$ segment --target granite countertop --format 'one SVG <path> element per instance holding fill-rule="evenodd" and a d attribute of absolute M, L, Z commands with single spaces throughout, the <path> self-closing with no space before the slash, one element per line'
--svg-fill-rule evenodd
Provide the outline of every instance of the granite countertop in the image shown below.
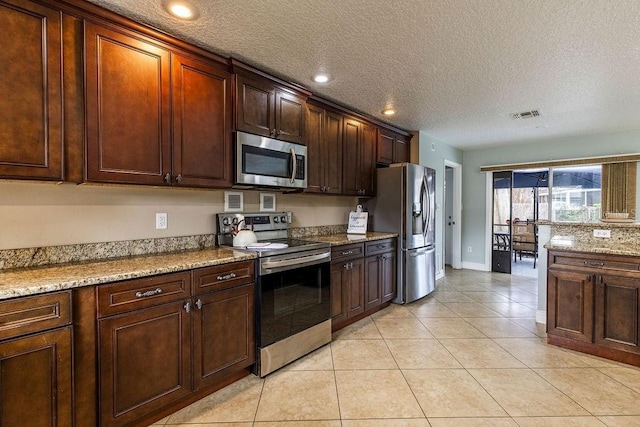
<path fill-rule="evenodd" d="M 544 247 L 548 250 L 557 250 L 577 252 L 595 253 L 617 255 L 640 256 L 640 245 L 632 243 L 614 242 L 592 242 L 582 241 L 574 239 L 570 236 L 554 236 Z"/>
<path fill-rule="evenodd" d="M 87 262 L 68 264 L 61 264 L 42 267 L 0 271 L 0 300 L 21 296 L 29 295 L 137 278 L 223 264 L 237 261 L 255 259 L 255 254 L 223 248 L 212 248 L 200 250 L 112 259 L 96 262 Z"/>
<path fill-rule="evenodd" d="M 609 228 L 640 228 L 640 223 L 638 222 L 623 221 L 609 220 L 603 220 L 595 222 L 560 222 L 544 220 L 540 220 L 535 223 L 538 225 L 561 226 L 568 227 L 572 226 L 600 228 L 606 227 Z"/>
<path fill-rule="evenodd" d="M 398 237 L 397 233 L 375 232 L 368 232 L 364 235 L 348 234 L 342 233 L 324 236 L 312 236 L 306 237 L 303 239 L 332 244 L 330 245 L 333 246 L 370 241 L 380 240 L 385 239 Z"/>

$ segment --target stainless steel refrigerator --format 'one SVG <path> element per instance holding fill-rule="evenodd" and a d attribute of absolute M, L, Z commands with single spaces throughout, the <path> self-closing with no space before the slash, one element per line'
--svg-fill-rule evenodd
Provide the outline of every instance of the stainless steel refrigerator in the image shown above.
<path fill-rule="evenodd" d="M 435 289 L 435 170 L 419 165 L 408 163 L 396 163 L 387 168 L 377 169 L 377 193 L 375 199 L 370 200 L 367 206 L 374 231 L 385 231 L 398 233 L 397 266 L 397 296 L 393 302 L 402 304 L 412 302 L 425 296 Z"/>

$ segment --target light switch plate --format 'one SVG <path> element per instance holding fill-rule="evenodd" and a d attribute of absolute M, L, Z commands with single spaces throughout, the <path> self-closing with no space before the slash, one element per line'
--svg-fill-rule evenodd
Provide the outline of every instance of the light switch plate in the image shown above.
<path fill-rule="evenodd" d="M 609 230 L 594 229 L 593 232 L 593 236 L 595 237 L 606 238 L 610 238 L 611 236 L 611 231 Z"/>

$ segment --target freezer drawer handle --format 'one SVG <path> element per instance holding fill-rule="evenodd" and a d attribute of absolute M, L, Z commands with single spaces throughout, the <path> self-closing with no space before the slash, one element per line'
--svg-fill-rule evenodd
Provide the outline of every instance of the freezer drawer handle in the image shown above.
<path fill-rule="evenodd" d="M 232 272 L 228 274 L 220 276 L 217 276 L 217 280 L 221 281 L 224 280 L 228 280 L 236 278 L 236 274 Z"/>
<path fill-rule="evenodd" d="M 144 292 L 139 292 L 141 291 L 136 292 L 135 296 L 138 298 L 141 298 L 153 296 L 158 294 L 162 293 L 162 289 L 158 288 L 157 289 L 151 290 Z"/>

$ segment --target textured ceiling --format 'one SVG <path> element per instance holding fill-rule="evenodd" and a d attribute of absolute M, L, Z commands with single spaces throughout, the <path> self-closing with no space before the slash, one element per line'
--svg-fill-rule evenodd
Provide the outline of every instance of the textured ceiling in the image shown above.
<path fill-rule="evenodd" d="M 640 0 L 227 0 L 190 0 L 199 8 L 200 18 L 194 21 L 180 21 L 163 11 L 161 0 L 90 0 L 95 3 L 160 29 L 225 56 L 232 56 L 308 88 L 319 95 L 349 106 L 407 130 L 421 130 L 448 144 L 463 149 L 494 145 L 530 142 L 553 138 L 586 134 L 640 130 Z M 539 109 L 541 117 L 513 121 L 511 113 Z M 326 84 L 315 84 L 310 78 L 318 71 L 328 72 L 332 79 Z M 381 113 L 386 104 L 392 104 L 399 112 L 392 118 L 384 118 Z"/>

